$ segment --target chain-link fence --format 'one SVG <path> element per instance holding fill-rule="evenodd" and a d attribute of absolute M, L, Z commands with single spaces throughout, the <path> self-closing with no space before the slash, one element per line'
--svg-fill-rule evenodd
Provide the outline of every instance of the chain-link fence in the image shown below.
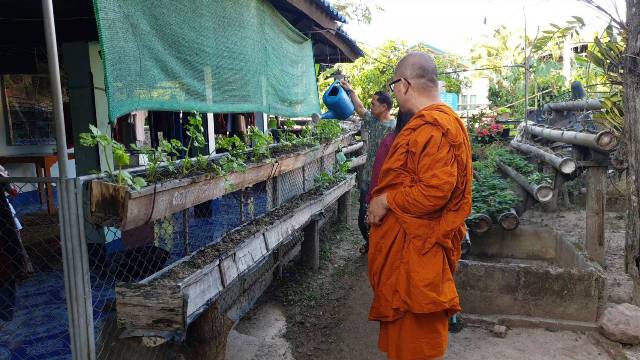
<path fill-rule="evenodd" d="M 118 229 L 85 224 L 87 236 L 94 312 L 97 358 L 116 359 L 121 353 L 110 348 L 119 335 L 116 323 L 115 304 L 115 287 L 120 282 L 133 283 L 138 282 L 156 273 L 195 252 L 218 242 L 229 232 L 265 214 L 270 210 L 313 188 L 316 179 L 322 171 L 332 171 L 335 164 L 335 154 L 331 154 L 310 162 L 303 167 L 288 172 L 269 180 L 206 202 L 137 228 L 122 232 Z"/>
<path fill-rule="evenodd" d="M 67 359 L 71 357 L 68 315 L 62 262 L 60 229 L 58 211 L 57 180 L 40 178 L 27 179 L 21 178 L 0 178 L 0 356 L 0 360 L 17 359 Z"/>
<path fill-rule="evenodd" d="M 117 350 L 121 332 L 116 319 L 116 286 L 120 283 L 136 283 L 157 273 L 197 251 L 217 243 L 229 232 L 260 217 L 275 208 L 314 188 L 316 179 L 323 171 L 332 172 L 335 165 L 335 154 L 328 154 L 296 169 L 255 185 L 197 205 L 164 218 L 127 231 L 90 224 L 84 214 L 88 207 L 88 198 L 84 192 L 86 181 L 95 177 L 64 181 L 48 178 L 0 178 L 0 300 L 0 360 L 19 359 L 72 359 L 72 353 L 82 352 L 77 358 L 123 359 L 125 352 Z M 64 188 L 69 199 L 63 202 L 61 217 L 58 191 Z"/>

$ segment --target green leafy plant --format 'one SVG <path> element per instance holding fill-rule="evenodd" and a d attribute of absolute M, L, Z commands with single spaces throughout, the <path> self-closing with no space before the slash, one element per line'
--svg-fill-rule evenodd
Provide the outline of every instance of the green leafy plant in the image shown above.
<path fill-rule="evenodd" d="M 331 173 L 324 171 L 322 172 L 316 177 L 315 182 L 316 186 L 321 188 L 325 188 L 329 187 L 337 182 L 345 180 L 347 176 L 350 169 L 350 160 L 346 158 L 343 152 L 339 152 L 336 156 L 336 165 Z"/>
<path fill-rule="evenodd" d="M 186 148 L 184 148 L 185 156 L 182 162 L 181 171 L 182 175 L 185 176 L 193 170 L 194 166 L 193 160 L 190 158 L 191 150 L 194 148 L 199 150 L 203 148 L 206 143 L 202 121 L 200 114 L 196 113 L 188 117 L 188 121 L 185 127 L 186 132 L 189 138 L 189 140 Z"/>
<path fill-rule="evenodd" d="M 224 137 L 217 140 L 217 146 L 218 150 L 223 150 L 227 152 L 232 156 L 241 158 L 245 159 L 246 157 L 247 146 L 238 136 L 234 136 L 232 137 Z"/>
<path fill-rule="evenodd" d="M 273 144 L 273 136 L 269 133 L 264 133 L 256 127 L 248 127 L 248 136 L 252 146 L 251 149 L 252 154 L 252 158 L 254 161 L 258 161 L 270 158 L 271 156 L 270 145 Z"/>
<path fill-rule="evenodd" d="M 106 154 L 111 148 L 114 164 L 110 162 L 108 156 L 106 161 L 107 167 L 107 175 L 119 185 L 126 185 L 137 190 L 147 185 L 146 181 L 141 177 L 134 177 L 129 173 L 122 169 L 130 164 L 130 156 L 127 152 L 126 147 L 114 140 L 109 136 L 102 133 L 96 126 L 89 125 L 90 133 L 80 133 L 80 144 L 87 147 L 92 147 L 99 146 Z M 118 170 L 115 170 L 114 165 L 117 165 Z"/>
<path fill-rule="evenodd" d="M 497 144 L 493 144 L 484 148 L 484 152 L 488 161 L 494 164 L 498 160 L 502 162 L 527 178 L 528 182 L 538 185 L 547 184 L 551 184 L 552 182 L 551 178 L 547 175 L 538 171 L 536 166 L 523 157 L 510 151 L 505 147 Z"/>
<path fill-rule="evenodd" d="M 177 174 L 177 160 L 185 149 L 180 141 L 175 139 L 167 140 L 164 139 L 160 141 L 159 147 L 159 151 L 162 152 L 167 164 L 167 168 L 171 174 Z"/>
<path fill-rule="evenodd" d="M 507 211 L 517 205 L 521 200 L 511 189 L 511 183 L 507 180 L 494 173 L 484 171 L 473 181 L 472 204 L 472 212 L 485 214 L 491 216 L 496 216 Z M 480 167 L 479 164 L 474 163 L 474 168 Z"/>
<path fill-rule="evenodd" d="M 316 135 L 317 139 L 321 142 L 328 142 L 337 139 L 341 135 L 342 131 L 340 124 L 337 120 L 320 120 L 315 126 Z"/>

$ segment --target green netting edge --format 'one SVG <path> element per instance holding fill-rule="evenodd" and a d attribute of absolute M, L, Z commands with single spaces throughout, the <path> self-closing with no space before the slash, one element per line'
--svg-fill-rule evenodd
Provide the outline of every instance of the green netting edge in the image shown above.
<path fill-rule="evenodd" d="M 101 17 L 99 15 L 99 8 L 97 4 L 97 0 L 92 0 L 97 26 L 101 56 L 101 60 L 104 74 L 105 90 L 108 106 L 108 118 L 111 125 L 115 124 L 115 120 L 119 117 L 128 113 L 117 114 L 113 114 L 111 102 L 110 87 L 108 79 L 108 73 L 106 63 L 106 53 L 104 45 Z M 295 34 L 301 38 L 302 42 L 311 40 L 307 36 L 302 33 L 286 20 L 275 8 L 272 4 L 263 0 L 259 0 L 288 28 Z M 255 108 L 247 106 L 232 106 L 234 109 L 222 106 L 217 111 L 222 113 L 253 112 L 257 110 Z M 142 110 L 155 111 L 185 111 L 185 109 L 180 109 L 159 105 L 148 108 L 131 110 L 134 111 Z M 296 116 L 292 113 L 283 112 L 273 113 L 270 110 L 271 106 L 269 104 L 266 113 L 288 117 Z M 315 69 L 315 62 L 313 56 L 313 46 L 311 43 L 311 52 L 312 56 L 310 60 L 313 69 Z M 315 86 L 317 94 L 319 92 L 318 85 L 316 80 Z M 196 110 L 198 106 L 194 106 L 190 111 Z M 316 110 L 320 111 L 320 107 Z"/>
<path fill-rule="evenodd" d="M 107 98 L 108 118 L 111 125 L 115 125 L 115 120 L 117 117 L 112 116 L 111 99 L 107 74 L 107 68 L 105 58 L 106 58 L 106 54 L 104 46 L 102 26 L 101 18 L 99 15 L 99 8 L 97 5 L 97 0 L 92 0 L 97 26 L 101 56 L 100 56 L 103 68 L 104 76 L 105 90 L 105 94 Z"/>

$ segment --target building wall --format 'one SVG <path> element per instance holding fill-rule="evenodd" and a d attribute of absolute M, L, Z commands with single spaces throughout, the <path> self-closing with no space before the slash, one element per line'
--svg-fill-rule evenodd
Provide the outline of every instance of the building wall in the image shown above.
<path fill-rule="evenodd" d="M 464 115 L 468 112 L 471 114 L 475 113 L 482 108 L 486 109 L 489 105 L 488 95 L 489 87 L 489 78 L 470 78 L 470 87 L 463 88 L 459 98 L 459 103 L 458 112 Z"/>

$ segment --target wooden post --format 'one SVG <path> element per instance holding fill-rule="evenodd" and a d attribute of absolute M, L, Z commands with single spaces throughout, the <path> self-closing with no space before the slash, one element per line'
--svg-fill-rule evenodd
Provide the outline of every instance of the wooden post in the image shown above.
<path fill-rule="evenodd" d="M 596 261 L 604 266 L 604 250 L 605 228 L 606 176 L 607 167 L 590 167 L 587 173 L 587 189 L 586 212 L 586 248 L 589 255 Z"/>
<path fill-rule="evenodd" d="M 235 323 L 224 314 L 220 313 L 219 309 L 217 305 L 213 305 L 201 315 L 189 327 L 186 339 L 186 344 L 179 347 L 178 353 L 182 355 L 184 359 L 203 360 L 224 360 L 225 356 L 227 337 L 234 324 Z"/>
<path fill-rule="evenodd" d="M 267 211 L 268 211 L 272 210 L 275 206 L 274 179 L 272 178 L 268 178 L 265 183 L 266 193 L 266 205 Z"/>
<path fill-rule="evenodd" d="M 338 200 L 338 218 L 340 222 L 344 224 L 348 224 L 350 217 L 351 189 L 342 195 Z"/>
<path fill-rule="evenodd" d="M 303 230 L 304 235 L 304 239 L 301 246 L 301 251 L 304 263 L 314 270 L 319 270 L 320 259 L 319 254 L 320 254 L 319 235 L 319 217 L 313 216 L 308 225 Z"/>
<path fill-rule="evenodd" d="M 182 213 L 183 213 L 183 246 L 184 256 L 186 256 L 190 254 L 189 243 L 189 209 L 185 209 Z"/>

